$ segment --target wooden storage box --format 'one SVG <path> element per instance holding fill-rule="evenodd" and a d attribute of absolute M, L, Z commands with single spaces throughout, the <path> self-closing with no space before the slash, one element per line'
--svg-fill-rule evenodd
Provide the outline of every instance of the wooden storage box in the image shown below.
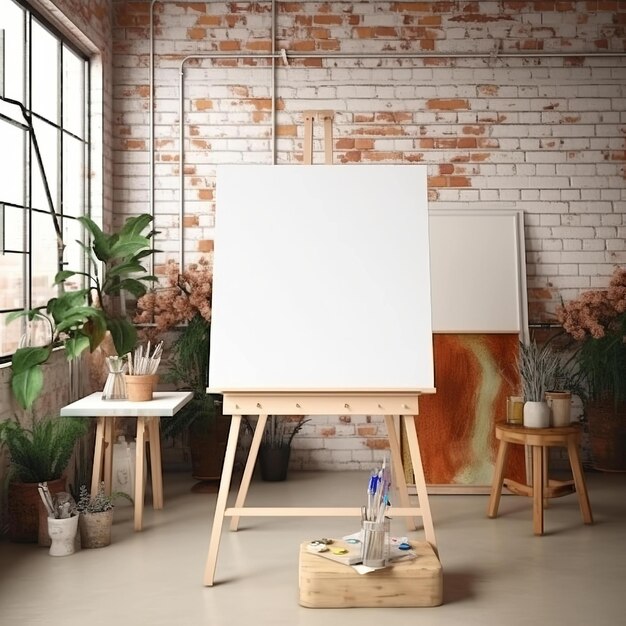
<path fill-rule="evenodd" d="M 301 543 L 299 561 L 299 604 L 311 608 L 391 607 L 429 607 L 441 605 L 443 598 L 443 580 L 441 562 L 428 542 L 411 542 L 412 550 L 417 553 L 417 558 L 399 562 L 384 569 L 361 575 L 351 567 L 311 553 L 306 550 L 307 543 Z"/>

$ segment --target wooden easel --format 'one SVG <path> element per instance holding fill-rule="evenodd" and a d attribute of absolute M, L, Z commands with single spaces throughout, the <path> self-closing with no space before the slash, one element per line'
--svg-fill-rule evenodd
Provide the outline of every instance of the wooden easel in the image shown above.
<path fill-rule="evenodd" d="M 384 415 L 389 439 L 395 485 L 397 489 L 400 506 L 390 508 L 390 516 L 406 517 L 408 530 L 416 530 L 415 517 L 421 517 L 426 540 L 436 552 L 436 543 L 414 418 L 418 413 L 418 400 L 421 390 L 403 392 L 240 392 L 224 392 L 223 410 L 225 415 L 233 415 L 232 419 L 212 529 L 203 583 L 207 586 L 213 586 L 224 517 L 232 517 L 230 530 L 237 530 L 240 516 L 361 516 L 361 507 L 245 507 L 245 502 L 263 433 L 268 415 L 326 415 L 349 414 Z M 227 508 L 227 503 L 242 415 L 259 415 L 241 483 L 234 507 Z M 419 507 L 411 507 L 402 462 L 399 440 L 393 419 L 393 415 L 401 415 L 404 423 L 419 502 Z"/>
<path fill-rule="evenodd" d="M 334 112 L 329 110 L 324 110 L 318 111 L 308 110 L 303 112 L 304 118 L 304 142 L 303 163 L 310 166 L 313 162 L 313 124 L 316 119 L 323 122 L 323 137 L 325 156 L 325 164 L 330 165 L 333 161 L 333 148 L 332 123 L 334 116 Z"/>

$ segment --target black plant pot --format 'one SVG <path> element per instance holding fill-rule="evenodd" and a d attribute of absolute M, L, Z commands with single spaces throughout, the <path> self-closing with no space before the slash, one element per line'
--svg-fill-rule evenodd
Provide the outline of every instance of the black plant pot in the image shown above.
<path fill-rule="evenodd" d="M 260 446 L 259 455 L 261 474 L 262 480 L 273 482 L 286 480 L 291 450 L 290 446 L 273 447 L 265 446 Z"/>

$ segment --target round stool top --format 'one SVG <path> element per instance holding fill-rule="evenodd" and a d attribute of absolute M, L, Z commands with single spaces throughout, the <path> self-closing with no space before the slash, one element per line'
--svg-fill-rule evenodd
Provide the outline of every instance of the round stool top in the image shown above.
<path fill-rule="evenodd" d="M 496 424 L 496 438 L 513 443 L 519 443 L 529 445 L 540 445 L 544 446 L 557 445 L 567 445 L 568 440 L 573 437 L 577 439 L 580 435 L 580 425 L 574 424 L 566 427 L 550 428 L 532 428 L 521 426 L 506 424 Z"/>

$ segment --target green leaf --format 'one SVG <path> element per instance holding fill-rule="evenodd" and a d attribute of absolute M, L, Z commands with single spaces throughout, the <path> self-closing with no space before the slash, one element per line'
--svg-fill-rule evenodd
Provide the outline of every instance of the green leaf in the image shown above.
<path fill-rule="evenodd" d="M 110 239 L 88 216 L 82 216 L 76 219 L 90 232 L 93 239 L 93 250 L 97 258 L 105 263 L 111 256 L 110 245 Z"/>
<path fill-rule="evenodd" d="M 133 258 L 126 262 L 113 267 L 108 270 L 107 276 L 121 275 L 127 273 L 144 272 L 148 271 L 144 267 Z"/>
<path fill-rule="evenodd" d="M 54 282 L 55 285 L 63 282 L 68 278 L 78 273 L 73 271 L 68 270 L 64 270 L 59 272 L 55 275 Z"/>
<path fill-rule="evenodd" d="M 13 375 L 21 373 L 35 366 L 46 362 L 50 355 L 51 351 L 51 347 L 26 347 L 22 348 L 18 348 L 14 354 L 12 360 Z"/>
<path fill-rule="evenodd" d="M 13 393 L 18 403 L 25 409 L 30 409 L 41 392 L 43 385 L 43 373 L 40 365 L 35 365 L 18 373 L 13 371 L 11 383 Z"/>
<path fill-rule="evenodd" d="M 146 237 L 134 235 L 132 236 L 124 237 L 120 237 L 118 241 L 111 247 L 110 254 L 111 257 L 115 257 L 124 258 L 135 255 L 136 253 L 145 248 L 149 247 L 149 242 Z"/>
<path fill-rule="evenodd" d="M 147 291 L 146 286 L 139 281 L 134 279 L 126 278 L 120 282 L 119 287 L 119 291 L 123 290 L 127 291 L 133 295 L 138 298 L 144 295 Z"/>
<path fill-rule="evenodd" d="M 67 339 L 64 343 L 67 359 L 69 361 L 78 356 L 86 349 L 90 346 L 90 338 L 82 333 L 80 333 Z"/>
<path fill-rule="evenodd" d="M 107 319 L 107 328 L 110 332 L 118 355 L 122 356 L 134 349 L 137 341 L 137 333 L 136 329 L 128 320 L 122 319 Z"/>
<path fill-rule="evenodd" d="M 106 320 L 104 315 L 92 317 L 85 323 L 82 329 L 82 333 L 88 337 L 90 350 L 92 353 L 100 344 L 104 339 L 107 328 Z"/>
<path fill-rule="evenodd" d="M 34 308 L 29 310 L 15 311 L 8 314 L 6 320 L 6 324 L 8 324 L 15 320 L 25 316 L 31 321 L 37 317 L 42 318 L 47 317 L 41 313 L 41 310 L 46 308 L 44 304 L 44 306 Z"/>
<path fill-rule="evenodd" d="M 160 251 L 150 248 L 152 249 L 149 249 L 143 250 L 139 252 L 133 257 L 135 260 L 140 260 L 138 259 L 144 258 Z"/>
<path fill-rule="evenodd" d="M 127 219 L 123 227 L 120 232 L 121 237 L 140 235 L 143 230 L 148 226 L 153 219 L 151 215 L 147 214 L 141 214 L 141 215 Z"/>

